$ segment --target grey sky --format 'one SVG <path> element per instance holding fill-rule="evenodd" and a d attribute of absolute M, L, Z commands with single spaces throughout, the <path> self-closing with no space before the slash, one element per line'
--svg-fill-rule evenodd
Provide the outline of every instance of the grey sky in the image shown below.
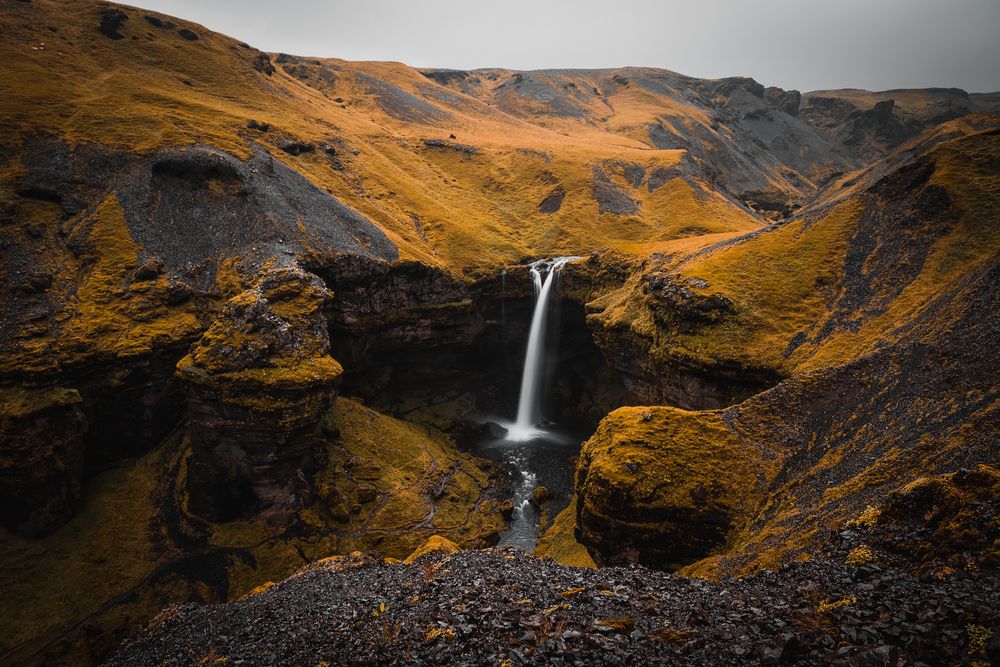
<path fill-rule="evenodd" d="M 470 0 L 132 0 L 132 4 L 188 19 L 238 38 L 264 50 L 356 60 L 397 60 L 413 66 L 458 68 L 503 67 L 514 69 L 613 67 L 635 65 L 662 67 L 698 77 L 751 76 L 764 84 L 804 90 L 847 87 L 878 89 L 908 87 L 953 86 L 979 92 L 1000 90 L 1000 0 L 568 0 L 505 0 L 499 3 Z"/>

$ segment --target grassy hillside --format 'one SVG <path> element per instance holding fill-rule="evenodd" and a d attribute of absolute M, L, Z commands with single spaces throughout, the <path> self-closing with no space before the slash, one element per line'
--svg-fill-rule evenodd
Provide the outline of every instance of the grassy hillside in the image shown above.
<path fill-rule="evenodd" d="M 608 561 L 631 559 L 654 564 L 689 563 L 686 572 L 705 575 L 745 572 L 811 556 L 824 536 L 867 512 L 874 517 L 890 495 L 907 484 L 995 460 L 998 396 L 991 349 L 998 323 L 996 278 L 1000 248 L 1000 162 L 1000 135 L 996 117 L 941 128 L 953 136 L 926 149 L 864 191 L 820 213 L 651 264 L 642 278 L 592 305 L 595 322 L 614 336 L 640 338 L 663 368 L 769 368 L 789 378 L 771 389 L 722 411 L 684 411 L 663 407 L 621 409 L 606 417 L 596 435 L 584 446 L 577 472 L 577 530 Z M 732 502 L 734 474 L 714 475 L 715 460 L 735 461 L 753 459 L 757 482 L 738 484 L 739 502 Z M 670 531 L 694 508 L 720 507 L 718 514 L 678 537 Z M 968 527 L 967 541 L 990 541 L 990 527 Z M 680 548 L 695 541 L 711 558 L 699 560 Z M 689 459 L 706 440 L 721 451 Z M 703 535 L 713 525 L 722 526 L 713 543 Z M 564 534 L 575 526 L 561 524 L 552 530 Z M 552 533 L 550 543 L 566 539 Z"/>
<path fill-rule="evenodd" d="M 257 143 L 375 222 L 398 245 L 403 256 L 456 269 L 472 265 L 494 265 L 530 255 L 588 251 L 594 248 L 663 240 L 691 234 L 751 229 L 759 224 L 745 209 L 715 193 L 698 172 L 667 174 L 683 157 L 681 150 L 656 150 L 609 127 L 597 127 L 582 119 L 562 128 L 546 127 L 535 118 L 520 118 L 442 85 L 399 63 L 357 63 L 268 55 L 203 27 L 151 12 L 86 1 L 10 3 L 3 15 L 0 53 L 9 64 L 0 75 L 6 94 L 0 104 L 5 121 L 0 137 L 9 169 L 15 170 L 25 134 L 50 134 L 74 146 L 96 144 L 142 153 L 185 144 L 208 144 L 246 159 Z M 593 195 L 594 169 L 614 170 L 608 163 L 626 163 L 667 176 L 660 187 L 610 176 L 611 188 L 638 202 L 633 214 L 601 213 Z M 554 213 L 539 212 L 538 207 L 556 188 L 566 192 L 563 206 Z M 112 38 L 99 31 L 107 11 L 118 22 Z M 292 156 L 278 147 L 292 143 L 314 146 L 311 151 Z M 268 125 L 266 133 L 246 126 L 251 119 Z M 622 98 L 622 113 L 627 115 L 633 103 Z M 688 104 L 679 112 L 704 115 Z"/>

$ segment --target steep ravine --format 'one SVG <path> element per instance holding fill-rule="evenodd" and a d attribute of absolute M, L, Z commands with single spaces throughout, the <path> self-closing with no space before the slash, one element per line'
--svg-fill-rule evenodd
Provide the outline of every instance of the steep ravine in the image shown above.
<path fill-rule="evenodd" d="M 513 415 L 533 300 L 527 265 L 508 266 L 470 281 L 424 265 L 344 257 L 309 270 L 271 269 L 256 286 L 223 303 L 206 295 L 194 295 L 208 329 L 131 361 L 83 365 L 32 377 L 37 389 L 23 389 L 24 416 L 6 416 L 5 427 L 51 443 L 52 456 L 33 469 L 45 478 L 25 478 L 16 468 L 7 471 L 32 486 L 4 506 L 7 526 L 25 526 L 24 535 L 6 543 L 2 559 L 21 575 L 8 594 L 42 615 L 14 628 L 0 655 L 13 661 L 63 659 L 86 662 L 104 659 L 120 640 L 162 607 L 179 601 L 224 602 L 268 580 L 284 578 L 304 562 L 358 548 L 401 558 L 432 533 L 443 533 L 467 547 L 491 545 L 502 528 L 503 499 L 511 493 L 503 470 L 454 448 L 454 443 L 475 443 L 483 420 Z M 601 292 L 620 287 L 620 276 L 597 255 L 568 271 L 556 302 L 545 414 L 573 427 L 580 442 L 610 410 L 636 401 L 621 370 L 607 363 L 608 351 L 597 346 L 586 304 Z M 338 367 L 328 388 L 315 393 L 298 378 L 303 369 L 325 374 L 324 335 Z M 60 592 L 66 577 L 85 570 L 96 591 L 67 605 Z M 547 521 L 570 501 L 568 486 L 542 502 Z M 263 456 L 272 463 L 244 468 L 243 456 Z M 560 464 L 572 475 L 573 451 Z M 315 301 L 308 292 L 319 294 L 332 285 L 334 292 Z M 253 333 L 244 343 L 239 332 L 249 325 Z M 281 321 L 297 332 L 288 340 Z M 46 595 L 52 604 L 31 603 Z"/>

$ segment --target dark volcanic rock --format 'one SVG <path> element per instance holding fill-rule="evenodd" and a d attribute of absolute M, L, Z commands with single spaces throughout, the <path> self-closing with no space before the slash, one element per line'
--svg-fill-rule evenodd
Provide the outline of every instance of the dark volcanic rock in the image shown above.
<path fill-rule="evenodd" d="M 221 258 L 247 255 L 262 259 L 276 255 L 286 257 L 304 254 L 307 249 L 322 254 L 353 253 L 389 261 L 399 258 L 397 248 L 375 224 L 260 148 L 246 162 L 217 149 L 201 146 L 165 150 L 147 156 L 119 153 L 108 148 L 83 144 L 72 149 L 60 140 L 42 135 L 31 135 L 24 138 L 22 165 L 24 173 L 17 182 L 16 191 L 24 197 L 58 203 L 67 218 L 99 203 L 111 189 L 121 205 L 134 241 L 162 260 L 167 269 L 191 277 L 197 268 L 207 287 L 211 285 L 215 264 Z M 258 122 L 257 129 L 263 131 L 267 124 Z"/>
<path fill-rule="evenodd" d="M 475 147 L 455 142 L 438 139 L 426 139 L 422 142 L 428 147 L 433 148 L 444 148 L 471 155 L 477 154 L 480 150 Z"/>
<path fill-rule="evenodd" d="M 598 319 L 590 319 L 594 339 L 611 367 L 622 373 L 626 386 L 640 402 L 651 405 L 658 404 L 674 405 L 688 409 L 713 409 L 731 405 L 776 384 L 781 378 L 780 374 L 765 368 L 752 368 L 730 362 L 700 363 L 690 359 L 664 358 L 649 354 L 649 340 L 626 328 L 604 328 Z M 655 322 L 666 329 L 687 333 L 723 322 L 735 312 L 733 304 L 724 295 L 699 293 L 709 284 L 694 278 L 680 284 L 678 274 L 653 271 L 645 276 L 642 289 Z"/>
<path fill-rule="evenodd" d="M 775 87 L 769 87 L 765 89 L 765 98 L 768 102 L 781 110 L 791 116 L 797 116 L 799 110 L 801 99 L 801 93 L 796 90 L 785 90 Z"/>
<path fill-rule="evenodd" d="M 924 569 L 934 571 L 944 566 L 959 568 L 995 569 L 1000 567 L 1000 543 L 996 540 L 1000 532 L 1000 470 L 993 466 L 980 465 L 973 468 L 920 479 L 890 494 L 875 521 L 872 531 L 882 546 L 915 561 Z"/>
<path fill-rule="evenodd" d="M 554 189 L 551 193 L 544 198 L 538 207 L 539 212 L 551 214 L 556 212 L 560 209 L 566 194 L 564 189 L 560 186 Z"/>
<path fill-rule="evenodd" d="M 276 144 L 279 149 L 291 155 L 298 155 L 306 153 L 312 153 L 315 149 L 315 145 L 311 143 L 287 140 L 283 140 Z"/>
<path fill-rule="evenodd" d="M 452 118 L 451 114 L 415 95 L 393 84 L 365 73 L 356 72 L 357 81 L 365 86 L 365 91 L 374 96 L 380 106 L 386 113 L 394 118 L 405 122 L 424 123 L 448 121 Z"/>
<path fill-rule="evenodd" d="M 199 39 L 197 34 L 191 30 L 187 28 L 182 28 L 178 30 L 178 34 L 184 39 L 190 41 L 196 41 Z"/>
<path fill-rule="evenodd" d="M 309 231 L 309 246 L 321 253 L 352 253 L 389 260 L 398 258 L 398 251 L 381 230 L 363 216 L 320 189 L 299 173 L 259 149 L 247 163 L 217 149 L 195 147 L 158 153 L 149 162 L 118 181 L 117 192 L 135 239 L 172 269 L 195 266 L 221 257 L 244 254 L 291 256 L 305 251 L 300 225 Z"/>
<path fill-rule="evenodd" d="M 54 530 L 72 515 L 80 498 L 85 449 L 84 438 L 87 426 L 80 394 L 74 389 L 16 389 L 0 391 L 0 516 L 0 525 L 27 536 L 38 536 Z"/>
<path fill-rule="evenodd" d="M 276 70 L 267 53 L 261 52 L 257 52 L 252 62 L 252 65 L 255 70 L 269 76 L 273 75 Z"/>
<path fill-rule="evenodd" d="M 497 439 L 505 437 L 508 433 L 508 429 L 497 423 L 492 421 L 487 421 L 480 426 L 480 434 L 490 438 Z"/>
<path fill-rule="evenodd" d="M 336 395 L 335 384 L 342 367 L 329 356 L 329 341 L 321 309 L 328 295 L 320 280 L 297 269 L 280 269 L 264 275 L 255 287 L 230 300 L 219 318 L 179 364 L 176 371 L 186 386 L 190 416 L 189 433 L 192 449 L 188 478 L 191 510 L 203 516 L 220 521 L 266 513 L 279 520 L 310 501 L 309 478 L 313 468 L 311 435 L 316 423 Z"/>
<path fill-rule="evenodd" d="M 102 9 L 100 27 L 97 29 L 104 35 L 112 39 L 118 40 L 124 37 L 119 31 L 121 27 L 129 18 L 127 14 L 119 9 Z"/>
<path fill-rule="evenodd" d="M 981 657 L 986 647 L 970 648 L 970 634 L 998 626 L 998 613 L 994 602 L 1000 590 L 997 572 L 957 572 L 936 580 L 922 580 L 898 566 L 872 569 L 844 566 L 845 550 L 744 579 L 714 582 L 680 577 L 641 568 L 572 569 L 509 549 L 423 555 L 412 565 L 391 565 L 359 555 L 322 561 L 262 593 L 225 605 L 172 607 L 124 647 L 110 664 L 187 665 L 206 656 L 225 656 L 231 662 L 250 664 L 507 664 L 666 665 L 829 664 L 961 664 L 972 652 Z"/>
<path fill-rule="evenodd" d="M 365 350 L 377 350 L 380 354 L 421 343 L 436 346 L 467 344 L 483 329 L 482 316 L 471 311 L 471 295 L 467 286 L 446 272 L 415 262 L 402 262 L 392 265 L 356 257 L 345 257 L 329 265 L 314 268 L 328 284 L 338 286 L 329 311 L 330 330 L 345 361 L 358 359 Z"/>
<path fill-rule="evenodd" d="M 605 169 L 595 166 L 593 170 L 592 186 L 592 195 L 598 203 L 600 213 L 610 213 L 617 216 L 633 215 L 639 211 L 639 203 L 624 190 L 612 181 Z"/>

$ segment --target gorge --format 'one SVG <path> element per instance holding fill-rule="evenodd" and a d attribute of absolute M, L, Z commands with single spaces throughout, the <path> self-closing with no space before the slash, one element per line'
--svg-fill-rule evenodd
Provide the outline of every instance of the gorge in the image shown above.
<path fill-rule="evenodd" d="M 705 664 L 984 665 L 1000 661 L 1000 459 L 1000 399 L 996 355 L 1000 326 L 1000 95 L 946 88 L 796 92 L 742 77 L 700 79 L 657 68 L 450 70 L 271 53 L 178 17 L 94 0 L 0 0 L 0 462 L 0 664 Z"/>

